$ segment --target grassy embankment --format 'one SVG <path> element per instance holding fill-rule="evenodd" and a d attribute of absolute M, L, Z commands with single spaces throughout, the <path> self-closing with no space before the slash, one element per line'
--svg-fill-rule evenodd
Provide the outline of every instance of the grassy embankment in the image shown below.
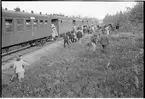
<path fill-rule="evenodd" d="M 110 45 L 108 46 L 107 55 L 101 53 L 101 47 L 98 43 L 96 52 L 88 51 L 84 46 L 77 43 L 70 46 L 65 49 L 62 47 L 52 56 L 48 56 L 46 53 L 46 56 L 42 57 L 41 61 L 36 64 L 32 64 L 36 66 L 26 71 L 24 82 L 21 85 L 16 81 L 8 86 L 6 84 L 3 90 L 3 97 L 127 97 L 143 97 L 143 91 L 144 87 L 143 82 L 143 75 L 144 69 L 143 63 L 144 63 L 143 59 L 144 57 L 143 53 L 140 53 L 143 48 L 143 40 L 144 40 L 143 36 L 138 36 L 137 34 L 131 35 L 133 34 L 125 34 L 121 33 L 117 35 L 113 35 L 109 37 Z M 10 77 L 9 75 L 4 75 L 4 79 Z M 109 68 L 107 66 L 108 62 L 110 62 Z"/>

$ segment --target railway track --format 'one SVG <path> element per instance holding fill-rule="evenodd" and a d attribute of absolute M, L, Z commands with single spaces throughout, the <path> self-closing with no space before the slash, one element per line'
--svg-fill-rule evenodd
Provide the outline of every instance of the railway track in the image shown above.
<path fill-rule="evenodd" d="M 2 53 L 2 57 L 7 56 L 5 55 L 10 55 L 11 54 L 19 51 L 24 50 L 31 47 L 32 46 L 26 46 L 19 49 L 16 49 L 12 51 L 10 51 L 6 53 Z"/>
<path fill-rule="evenodd" d="M 46 42 L 43 46 L 41 45 L 37 45 L 31 46 L 29 45 L 18 49 L 12 50 L 14 51 L 10 51 L 7 53 L 2 53 L 2 63 L 6 63 L 13 59 L 16 55 L 22 55 L 23 57 L 23 55 L 31 52 L 35 50 L 37 50 L 49 44 L 51 44 L 55 42 L 60 40 L 61 38 L 56 39 L 58 40 Z"/>

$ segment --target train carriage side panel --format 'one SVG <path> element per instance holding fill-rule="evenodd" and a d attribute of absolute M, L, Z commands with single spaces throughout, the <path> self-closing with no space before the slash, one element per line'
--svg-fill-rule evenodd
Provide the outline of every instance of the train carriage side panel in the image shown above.
<path fill-rule="evenodd" d="M 3 47 L 4 47 L 13 45 L 28 41 L 32 40 L 33 38 L 31 35 L 31 31 L 29 31 L 25 30 L 25 24 L 24 26 L 25 22 L 23 25 L 21 24 L 23 28 L 22 31 L 19 31 L 18 28 L 17 19 L 21 19 L 24 20 L 22 19 L 26 20 L 24 19 L 28 17 L 24 15 L 26 14 L 22 15 L 18 12 L 8 11 L 4 11 L 6 12 L 2 12 L 4 13 L 2 14 L 4 18 L 8 18 L 6 17 L 11 18 L 11 17 L 13 18 L 13 22 L 12 26 L 10 26 L 10 22 L 8 20 L 4 20 L 4 24 L 3 26 L 4 30 L 5 30 L 3 34 L 4 34 L 3 39 L 3 45 L 2 43 Z M 12 33 L 7 32 L 8 26 L 12 28 L 14 32 Z M 6 24 L 8 25 L 5 25 Z"/>
<path fill-rule="evenodd" d="M 71 19 L 68 19 L 68 24 L 69 24 L 68 28 L 69 26 L 69 31 L 72 31 L 73 29 L 73 24 Z"/>
<path fill-rule="evenodd" d="M 61 29 L 61 33 L 66 33 L 67 32 L 68 24 L 66 19 L 62 19 L 61 27 L 62 25 Z"/>
<path fill-rule="evenodd" d="M 60 36 L 63 32 L 63 27 L 64 23 L 63 25 L 63 20 L 58 18 L 58 22 L 59 34 Z"/>
<path fill-rule="evenodd" d="M 72 24 L 72 20 L 68 19 L 61 19 L 60 24 L 60 32 L 61 34 L 64 33 L 71 31 L 73 27 Z"/>
<path fill-rule="evenodd" d="M 16 28 L 16 35 L 15 39 L 17 39 L 17 43 L 20 43 L 29 41 L 34 39 L 34 38 L 32 34 L 32 21 L 28 18 L 16 18 L 16 22 L 15 20 L 16 24 L 15 23 Z M 23 24 L 21 29 L 19 29 L 18 20 L 20 20 L 18 19 L 23 20 Z"/>
<path fill-rule="evenodd" d="M 10 17 L 2 17 L 3 21 L 2 26 L 2 48 L 8 46 L 16 44 L 17 40 L 15 38 L 15 31 L 14 26 L 15 28 L 14 23 L 14 18 Z"/>
<path fill-rule="evenodd" d="M 32 35 L 34 39 L 37 38 L 37 34 L 39 33 L 39 22 L 38 17 L 34 17 L 36 18 L 32 20 L 32 26 L 33 30 L 32 28 L 33 32 L 32 30 Z"/>
<path fill-rule="evenodd" d="M 32 23 L 33 27 L 33 31 L 32 32 L 34 39 L 35 41 L 35 39 L 39 39 L 45 37 L 51 36 L 52 32 L 51 27 L 51 22 L 49 18 L 48 17 L 40 16 L 39 17 L 35 17 L 35 18 Z"/>
<path fill-rule="evenodd" d="M 51 36 L 49 35 L 52 35 L 51 22 L 49 18 L 47 17 L 39 17 L 39 25 L 37 26 L 39 26 L 37 34 L 35 34 L 34 38 L 35 36 L 34 40 L 35 39 Z M 46 21 L 47 21 L 47 22 L 46 23 Z"/>
<path fill-rule="evenodd" d="M 75 21 L 77 22 L 77 26 L 78 26 L 82 25 L 82 21 L 80 20 Z"/>
<path fill-rule="evenodd" d="M 81 24 L 82 26 L 82 23 L 80 19 L 75 19 L 76 26 L 79 27 Z"/>
<path fill-rule="evenodd" d="M 65 31 L 63 31 L 64 20 L 60 19 L 58 19 L 59 21 L 58 20 L 59 30 L 59 34 L 61 34 Z"/>
<path fill-rule="evenodd" d="M 29 18 L 34 17 L 38 18 L 36 17 L 41 16 L 43 15 L 38 15 L 27 13 L 18 12 L 8 11 L 3 11 L 2 15 L 5 19 L 5 17 L 9 17 L 10 19 L 10 17 L 14 18 L 12 25 L 8 23 L 7 24 L 11 26 L 11 28 L 12 28 L 14 32 L 11 33 L 7 32 L 5 28 L 7 27 L 4 25 L 5 24 L 4 22 L 3 27 L 4 32 L 3 30 L 2 45 L 2 47 L 4 47 L 17 44 L 29 41 L 43 37 L 45 37 L 51 35 L 52 31 L 51 33 L 51 28 L 50 24 L 48 24 L 48 28 L 44 27 L 46 28 L 43 28 L 43 30 L 39 30 L 38 28 L 34 30 L 33 27 L 33 23 L 31 19 Z M 20 24 L 17 24 L 17 19 L 20 19 L 21 20 L 22 18 L 23 22 L 21 23 L 24 23 L 21 28 L 23 30 L 19 31 L 18 26 L 19 28 Z M 45 19 L 48 19 L 48 16 L 45 16 Z"/>

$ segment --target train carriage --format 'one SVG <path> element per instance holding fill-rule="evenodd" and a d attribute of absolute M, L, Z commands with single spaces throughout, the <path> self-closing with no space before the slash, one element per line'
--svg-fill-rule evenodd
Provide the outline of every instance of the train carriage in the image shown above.
<path fill-rule="evenodd" d="M 20 12 L 11 11 L 7 10 L 2 10 L 2 48 L 3 48 L 26 42 L 34 41 L 43 38 L 47 38 L 45 37 L 51 36 L 52 31 L 51 26 L 51 21 L 49 17 L 50 16 L 37 14 L 32 13 Z"/>
<path fill-rule="evenodd" d="M 52 25 L 52 22 L 56 27 L 57 31 L 60 36 L 65 33 L 73 31 L 73 26 L 76 25 L 76 27 L 79 27 L 83 25 L 88 25 L 92 24 L 90 20 L 87 20 L 79 18 L 71 18 L 63 16 L 55 15 L 43 15 L 40 13 L 41 14 L 22 12 L 18 11 L 14 11 L 6 10 L 2 9 L 2 18 L 1 16 L 2 22 L 2 53 L 4 49 L 7 53 L 11 47 L 17 46 L 21 46 L 23 47 L 29 44 L 30 45 L 43 44 L 43 42 L 45 42 L 50 38 L 52 37 L 52 33 L 53 33 L 51 25 Z"/>

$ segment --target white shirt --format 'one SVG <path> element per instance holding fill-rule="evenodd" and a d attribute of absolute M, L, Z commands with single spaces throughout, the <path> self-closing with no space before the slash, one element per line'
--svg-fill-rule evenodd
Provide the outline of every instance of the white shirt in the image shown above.
<path fill-rule="evenodd" d="M 25 72 L 24 67 L 23 69 L 23 65 L 30 65 L 22 60 L 19 61 L 15 61 L 13 64 L 13 68 L 17 69 L 16 70 L 16 73 L 21 72 Z"/>
<path fill-rule="evenodd" d="M 106 29 L 108 35 L 109 33 L 109 27 L 104 28 Z"/>
<path fill-rule="evenodd" d="M 75 26 L 74 25 L 73 29 L 76 33 L 77 31 L 77 27 Z"/>
<path fill-rule="evenodd" d="M 51 25 L 52 28 L 56 28 L 54 24 Z"/>

